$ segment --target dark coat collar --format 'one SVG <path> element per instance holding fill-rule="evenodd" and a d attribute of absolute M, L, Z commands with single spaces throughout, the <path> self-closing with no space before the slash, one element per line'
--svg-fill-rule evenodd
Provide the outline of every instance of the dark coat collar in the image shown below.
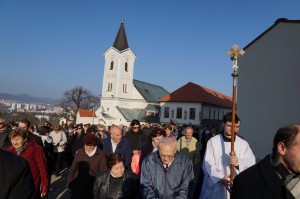
<path fill-rule="evenodd" d="M 282 184 L 281 179 L 280 179 L 272 165 L 270 155 L 268 155 L 259 163 L 259 167 L 264 180 L 266 185 L 269 190 L 275 194 L 280 194 L 281 190 L 281 186 Z M 269 172 L 266 172 L 267 171 Z"/>

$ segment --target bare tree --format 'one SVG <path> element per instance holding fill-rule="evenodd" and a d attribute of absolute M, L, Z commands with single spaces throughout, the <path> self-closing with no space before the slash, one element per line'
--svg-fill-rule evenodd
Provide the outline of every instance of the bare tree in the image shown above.
<path fill-rule="evenodd" d="M 60 106 L 66 110 L 71 109 L 77 109 L 75 110 L 84 109 L 91 109 L 97 102 L 99 100 L 97 96 L 93 95 L 90 91 L 86 89 L 81 86 L 76 86 L 75 88 L 65 91 L 61 99 L 60 100 Z"/>

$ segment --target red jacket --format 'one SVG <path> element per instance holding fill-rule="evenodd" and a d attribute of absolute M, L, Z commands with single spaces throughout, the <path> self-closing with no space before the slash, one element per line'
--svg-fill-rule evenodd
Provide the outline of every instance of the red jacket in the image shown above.
<path fill-rule="evenodd" d="M 27 141 L 27 145 L 25 149 L 23 150 L 19 156 L 24 158 L 28 162 L 34 181 L 36 189 L 41 193 L 47 193 L 48 191 L 49 183 L 47 173 L 47 164 L 44 152 L 42 147 L 32 141 Z M 16 152 L 13 146 L 10 146 L 7 150 L 15 154 L 16 154 Z"/>

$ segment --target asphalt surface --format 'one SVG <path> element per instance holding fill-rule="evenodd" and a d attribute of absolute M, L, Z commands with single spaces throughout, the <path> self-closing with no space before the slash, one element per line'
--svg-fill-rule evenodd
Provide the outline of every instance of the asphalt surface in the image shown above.
<path fill-rule="evenodd" d="M 70 199 L 71 197 L 70 193 L 66 188 L 67 183 L 68 171 L 67 169 L 66 169 L 62 171 L 60 176 L 58 177 L 57 177 L 54 175 L 52 175 L 51 180 L 51 185 L 52 191 L 49 191 L 48 195 L 48 199 Z"/>

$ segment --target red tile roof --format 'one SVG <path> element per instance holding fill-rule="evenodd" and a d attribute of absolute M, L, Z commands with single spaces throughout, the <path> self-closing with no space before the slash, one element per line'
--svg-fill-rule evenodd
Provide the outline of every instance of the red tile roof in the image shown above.
<path fill-rule="evenodd" d="M 79 110 L 79 113 L 80 117 L 96 117 L 95 112 L 94 111 L 84 110 Z"/>
<path fill-rule="evenodd" d="M 232 98 L 225 95 L 212 90 L 198 85 L 191 82 L 190 82 L 178 89 L 168 95 L 165 96 L 158 101 L 163 102 L 182 102 L 201 103 L 205 103 L 213 105 L 225 107 L 232 108 Z"/>

